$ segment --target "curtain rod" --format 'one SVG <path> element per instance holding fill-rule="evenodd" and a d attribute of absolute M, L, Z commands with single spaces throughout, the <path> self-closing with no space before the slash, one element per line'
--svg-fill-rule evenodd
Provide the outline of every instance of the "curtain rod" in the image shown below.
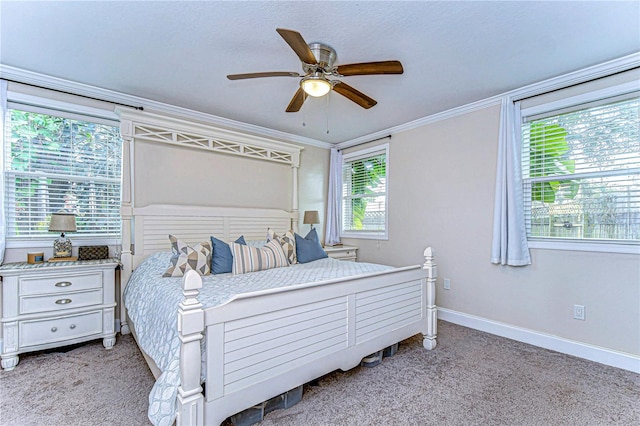
<path fill-rule="evenodd" d="M 513 101 L 520 101 L 544 95 L 576 86 L 606 78 L 630 71 L 640 68 L 640 66 L 636 66 L 631 68 L 623 70 L 610 74 L 605 75 L 569 85 L 550 90 L 536 94 L 520 98 L 514 98 Z"/>
<path fill-rule="evenodd" d="M 388 139 L 386 138 L 391 139 L 392 137 L 392 135 L 389 135 L 375 139 L 369 141 L 363 142 L 353 145 L 343 148 L 338 149 L 338 151 L 342 151 L 342 150 L 351 148 L 366 144 L 374 142 L 381 140 Z"/>
<path fill-rule="evenodd" d="M 65 94 L 76 96 L 99 101 L 127 107 L 133 108 L 140 111 L 144 111 L 144 107 L 140 106 L 135 106 L 118 102 L 112 101 L 107 100 L 89 96 L 56 89 L 51 88 L 29 83 L 22 82 L 10 79 L 2 78 L 2 80 L 13 83 L 20 84 L 33 87 L 52 91 Z"/>

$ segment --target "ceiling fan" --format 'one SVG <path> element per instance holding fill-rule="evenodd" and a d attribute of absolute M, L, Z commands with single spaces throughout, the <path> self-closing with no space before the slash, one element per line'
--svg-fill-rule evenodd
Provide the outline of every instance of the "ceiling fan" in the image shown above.
<path fill-rule="evenodd" d="M 373 107 L 378 102 L 349 85 L 339 80 L 329 80 L 329 77 L 344 77 L 358 75 L 393 74 L 403 74 L 402 64 L 397 60 L 339 65 L 333 65 L 337 58 L 336 51 L 328 45 L 318 42 L 307 44 L 298 31 L 278 28 L 276 30 L 295 52 L 302 62 L 303 75 L 296 72 L 264 72 L 226 75 L 229 80 L 269 77 L 301 77 L 300 86 L 287 107 L 286 112 L 298 112 L 301 108 L 306 99 L 307 95 L 318 97 L 325 96 L 331 89 L 366 109 Z"/>

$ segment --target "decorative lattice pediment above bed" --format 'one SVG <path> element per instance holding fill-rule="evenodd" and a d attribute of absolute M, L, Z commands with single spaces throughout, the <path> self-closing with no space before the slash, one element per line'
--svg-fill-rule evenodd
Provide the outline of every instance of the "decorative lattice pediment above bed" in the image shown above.
<path fill-rule="evenodd" d="M 120 129 L 123 139 L 142 140 L 163 143 L 233 155 L 274 162 L 288 164 L 294 167 L 298 167 L 301 147 L 270 139 L 206 125 L 152 113 L 123 109 L 118 110 L 121 121 Z"/>

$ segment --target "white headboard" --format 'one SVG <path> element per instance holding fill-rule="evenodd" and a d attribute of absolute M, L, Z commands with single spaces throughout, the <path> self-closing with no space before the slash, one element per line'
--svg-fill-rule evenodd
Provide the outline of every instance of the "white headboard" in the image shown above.
<path fill-rule="evenodd" d="M 126 108 L 116 108 L 120 121 L 120 130 L 123 142 L 121 216 L 122 220 L 121 277 L 121 292 L 123 292 L 132 272 L 146 257 L 155 252 L 170 250 L 168 235 L 172 234 L 186 243 L 206 241 L 212 236 L 227 241 L 233 241 L 242 234 L 246 240 L 266 239 L 267 227 L 281 233 L 289 229 L 298 230 L 298 171 L 302 147 L 277 140 L 238 132 L 177 118 L 144 111 L 136 111 Z M 133 172 L 136 141 L 140 141 L 177 146 L 187 149 L 243 157 L 291 166 L 291 182 L 289 187 L 291 203 L 291 211 L 259 208 L 209 207 L 159 204 L 137 207 Z M 128 333 L 126 310 L 121 298 L 121 332 Z M 188 172 L 189 164 L 177 165 Z"/>
<path fill-rule="evenodd" d="M 283 233 L 292 228 L 292 221 L 294 214 L 283 210 L 271 209 L 166 205 L 151 205 L 145 207 L 133 209 L 134 237 L 133 269 L 149 255 L 159 251 L 170 251 L 170 246 L 168 237 L 170 233 L 186 243 L 195 243 L 209 240 L 212 235 L 224 241 L 233 241 L 242 235 L 247 240 L 266 240 L 267 227 L 279 233 Z"/>

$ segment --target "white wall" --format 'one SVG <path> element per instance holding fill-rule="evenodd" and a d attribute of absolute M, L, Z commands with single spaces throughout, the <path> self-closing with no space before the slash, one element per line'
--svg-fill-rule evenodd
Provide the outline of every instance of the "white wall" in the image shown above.
<path fill-rule="evenodd" d="M 316 227 L 321 241 L 324 241 L 324 236 L 326 221 L 326 200 L 328 188 L 329 163 L 330 159 L 330 150 L 311 146 L 305 146 L 301 154 L 299 177 L 299 196 L 300 212 L 299 233 L 304 237 L 311 227 L 302 223 L 305 210 L 317 210 L 319 214 L 320 222 Z"/>
<path fill-rule="evenodd" d="M 533 265 L 519 268 L 492 265 L 490 259 L 495 175 L 499 118 L 499 105 L 393 135 L 390 145 L 389 184 L 389 241 L 344 240 L 360 247 L 358 260 L 399 265 L 423 263 L 422 250 L 429 245 L 435 247 L 439 273 L 436 304 L 440 307 L 575 341 L 640 356 L 640 256 L 629 254 L 613 254 L 532 249 Z M 586 321 L 573 320 L 573 304 L 586 306 Z M 451 278 L 451 290 L 443 290 L 443 277 Z"/>
<path fill-rule="evenodd" d="M 292 200 L 292 169 L 289 165 L 160 143 L 136 141 L 134 145 L 134 184 L 135 207 L 141 207 L 151 204 L 172 204 L 233 207 L 255 207 L 291 210 Z M 302 225 L 302 217 L 305 210 L 319 210 L 322 226 L 324 222 L 324 202 L 326 195 L 326 180 L 329 164 L 329 150 L 308 146 L 304 146 L 300 156 L 300 164 L 298 176 L 299 193 L 300 231 L 305 233 L 309 225 Z"/>
<path fill-rule="evenodd" d="M 291 210 L 292 171 L 290 165 L 166 144 L 136 140 L 134 144 L 134 181 L 135 207 L 142 207 L 151 204 L 169 204 L 238 207 L 258 207 Z"/>

